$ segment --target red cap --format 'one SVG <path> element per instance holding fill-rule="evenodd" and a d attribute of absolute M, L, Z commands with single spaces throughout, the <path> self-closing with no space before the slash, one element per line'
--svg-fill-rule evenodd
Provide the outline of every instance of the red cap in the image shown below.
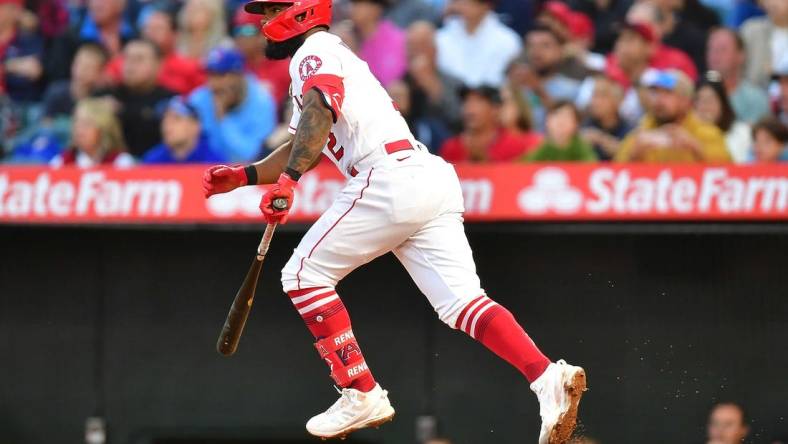
<path fill-rule="evenodd" d="M 233 21 L 233 26 L 237 27 L 249 25 L 261 26 L 261 19 L 259 15 L 251 14 L 245 11 L 243 4 L 236 11 Z"/>
<path fill-rule="evenodd" d="M 595 30 L 592 20 L 587 15 L 577 12 L 572 13 L 569 29 L 569 30 L 573 38 L 579 39 L 594 40 Z"/>
<path fill-rule="evenodd" d="M 635 22 L 627 21 L 623 26 L 623 30 L 630 30 L 639 34 L 642 38 L 651 43 L 656 42 L 656 32 L 650 24 L 643 22 Z"/>
<path fill-rule="evenodd" d="M 24 0 L 0 0 L 0 4 L 15 4 L 20 7 L 23 7 L 24 5 Z"/>
<path fill-rule="evenodd" d="M 568 5 L 560 1 L 554 0 L 550 0 L 545 3 L 543 7 L 543 11 L 549 14 L 559 22 L 568 28 L 571 28 L 572 17 L 574 13 L 569 7 Z"/>

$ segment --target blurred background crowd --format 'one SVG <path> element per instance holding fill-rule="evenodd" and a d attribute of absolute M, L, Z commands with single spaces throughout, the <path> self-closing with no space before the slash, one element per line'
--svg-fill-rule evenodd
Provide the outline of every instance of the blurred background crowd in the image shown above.
<path fill-rule="evenodd" d="M 368 63 L 372 72 L 389 91 L 417 138 L 450 162 L 614 161 L 619 162 L 778 162 L 788 160 L 788 0 L 336 0 L 333 29 Z M 260 33 L 259 18 L 242 12 L 243 0 L 0 0 L 0 162 L 89 166 L 106 163 L 124 168 L 135 164 L 215 162 L 246 162 L 259 159 L 286 139 L 290 112 L 288 61 L 267 60 L 264 55 L 266 40 Z"/>

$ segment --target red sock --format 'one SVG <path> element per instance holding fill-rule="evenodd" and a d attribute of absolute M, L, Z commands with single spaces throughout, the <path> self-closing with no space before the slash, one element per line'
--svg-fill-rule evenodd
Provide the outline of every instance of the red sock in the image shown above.
<path fill-rule="evenodd" d="M 317 342 L 323 339 L 330 338 L 352 329 L 348 313 L 339 297 L 333 288 L 311 288 L 288 292 L 288 295 Z M 336 365 L 344 365 L 349 368 L 355 365 L 362 365 L 366 368 L 363 356 L 355 338 L 353 338 L 337 350 L 338 360 Z M 361 375 L 350 381 L 348 387 L 364 392 L 372 390 L 376 385 L 375 379 L 370 371 L 366 370 Z M 334 369 L 334 365 L 329 363 L 333 372 L 341 369 Z"/>
<path fill-rule="evenodd" d="M 508 362 L 524 374 L 530 384 L 540 377 L 550 363 L 549 359 L 541 352 L 508 310 L 485 296 L 481 296 L 466 306 L 460 314 L 455 326 L 480 342 L 497 355 Z"/>

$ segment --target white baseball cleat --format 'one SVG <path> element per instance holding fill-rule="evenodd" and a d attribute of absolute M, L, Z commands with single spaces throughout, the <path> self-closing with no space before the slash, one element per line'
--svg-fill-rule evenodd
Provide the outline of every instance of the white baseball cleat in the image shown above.
<path fill-rule="evenodd" d="M 312 418 L 306 424 L 307 431 L 311 434 L 324 439 L 335 438 L 343 439 L 349 434 L 357 430 L 370 427 L 377 427 L 393 419 L 395 412 L 388 398 L 388 392 L 382 389 L 378 383 L 374 389 L 366 393 L 353 389 L 342 389 L 340 398 L 327 411 Z"/>
<path fill-rule="evenodd" d="M 531 388 L 537 395 L 540 405 L 540 414 L 542 423 L 539 440 L 539 444 L 564 444 L 569 440 L 576 426 L 579 402 L 586 388 L 586 376 L 583 368 L 570 365 L 562 360 L 555 363 L 551 363 L 542 375 L 531 384 Z"/>

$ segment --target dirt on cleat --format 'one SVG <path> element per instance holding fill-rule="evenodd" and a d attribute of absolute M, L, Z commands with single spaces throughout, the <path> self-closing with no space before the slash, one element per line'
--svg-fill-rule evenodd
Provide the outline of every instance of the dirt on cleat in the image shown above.
<path fill-rule="evenodd" d="M 553 430 L 549 439 L 549 444 L 564 444 L 569 441 L 576 427 L 579 404 L 583 394 L 587 389 L 586 376 L 584 370 L 576 374 L 570 384 L 565 387 L 571 398 L 570 408 L 559 418 L 557 423 Z"/>

